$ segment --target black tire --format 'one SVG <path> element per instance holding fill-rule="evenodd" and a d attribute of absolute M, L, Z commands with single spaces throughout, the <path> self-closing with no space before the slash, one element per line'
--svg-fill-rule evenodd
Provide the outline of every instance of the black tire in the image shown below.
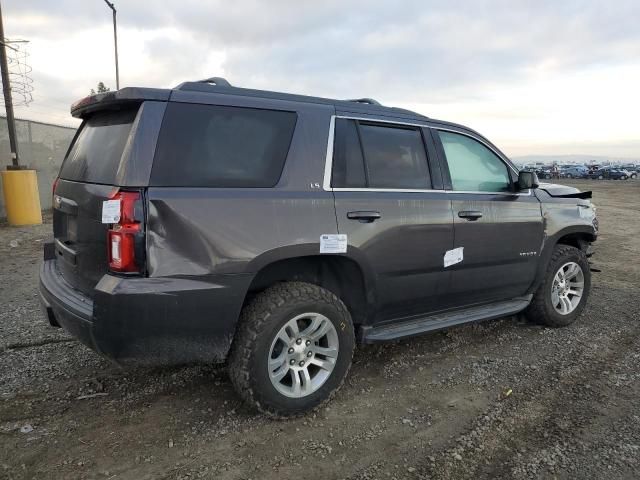
<path fill-rule="evenodd" d="M 342 301 L 331 292 L 316 285 L 300 282 L 285 282 L 273 286 L 258 294 L 242 311 L 229 358 L 229 374 L 233 385 L 242 399 L 262 412 L 273 417 L 289 417 L 301 415 L 318 408 L 329 400 L 341 386 L 351 365 L 355 343 L 354 329 L 350 313 Z M 339 348 L 335 364 L 330 375 L 319 389 L 308 395 L 300 398 L 290 398 L 276 390 L 269 377 L 267 363 L 270 353 L 271 345 L 278 332 L 286 323 L 297 315 L 308 312 L 317 312 L 328 318 L 335 328 L 338 336 Z"/>
<path fill-rule="evenodd" d="M 528 320 L 546 325 L 550 327 L 562 327 L 570 325 L 580 316 L 587 302 L 590 291 L 591 282 L 590 267 L 585 253 L 580 249 L 567 245 L 559 244 L 555 246 L 545 273 L 544 280 L 538 288 L 529 307 L 524 311 Z M 556 272 L 567 262 L 575 262 L 581 267 L 584 278 L 584 289 L 579 303 L 571 313 L 564 315 L 556 311 L 551 300 L 551 289 Z"/>

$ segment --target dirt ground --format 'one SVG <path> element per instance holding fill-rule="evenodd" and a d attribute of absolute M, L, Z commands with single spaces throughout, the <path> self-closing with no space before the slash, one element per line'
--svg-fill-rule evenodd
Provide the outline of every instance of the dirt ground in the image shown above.
<path fill-rule="evenodd" d="M 640 181 L 562 181 L 593 190 L 601 227 L 593 263 L 602 273 L 594 273 L 592 296 L 585 312 L 576 324 L 566 329 L 547 329 L 513 317 L 464 327 L 392 344 L 358 348 L 350 375 L 334 401 L 316 414 L 290 421 L 273 421 L 243 406 L 233 392 L 223 367 L 199 366 L 176 368 L 120 370 L 62 332 L 47 325 L 40 311 L 37 294 L 37 272 L 43 241 L 50 234 L 51 226 L 20 228 L 0 226 L 0 478 L 75 479 L 231 479 L 336 478 L 359 479 L 558 478 L 640 478 L 640 264 Z"/>

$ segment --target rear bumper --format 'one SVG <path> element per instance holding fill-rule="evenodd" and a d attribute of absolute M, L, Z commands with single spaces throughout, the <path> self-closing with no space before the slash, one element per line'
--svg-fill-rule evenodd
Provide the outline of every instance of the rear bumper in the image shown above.
<path fill-rule="evenodd" d="M 65 280 L 56 267 L 56 260 L 44 260 L 40 270 L 40 291 L 42 303 L 50 324 L 59 325 L 89 347 L 120 364 L 166 365 L 199 362 L 221 362 L 225 360 L 232 342 L 236 324 L 251 279 L 250 275 L 222 275 L 205 279 L 120 277 L 106 274 L 95 287 L 93 299 L 73 289 Z"/>
<path fill-rule="evenodd" d="M 62 277 L 55 266 L 55 260 L 48 260 L 43 262 L 40 271 L 40 280 L 39 285 L 41 302 L 49 323 L 53 326 L 60 326 L 91 348 L 96 349 L 96 345 L 92 335 L 93 319 L 93 303 L 91 299 L 74 290 Z"/>

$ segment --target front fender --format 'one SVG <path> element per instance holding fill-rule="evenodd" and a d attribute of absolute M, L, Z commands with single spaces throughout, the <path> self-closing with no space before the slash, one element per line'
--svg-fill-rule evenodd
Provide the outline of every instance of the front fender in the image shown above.
<path fill-rule="evenodd" d="M 596 240 L 597 236 L 597 230 L 594 225 L 572 225 L 556 231 L 550 235 L 545 235 L 540 252 L 539 261 L 535 279 L 527 294 L 533 294 L 544 280 L 544 276 L 555 247 L 564 238 L 570 238 L 577 242 L 580 249 L 586 251 L 590 243 Z"/>

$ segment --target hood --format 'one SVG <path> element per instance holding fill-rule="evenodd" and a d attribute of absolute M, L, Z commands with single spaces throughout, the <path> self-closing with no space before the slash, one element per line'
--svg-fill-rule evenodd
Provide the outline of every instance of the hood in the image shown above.
<path fill-rule="evenodd" d="M 570 198 L 575 198 L 588 199 L 592 197 L 592 191 L 581 192 L 578 188 L 563 185 L 547 183 L 540 183 L 538 187 L 539 189 L 543 190 L 551 196 L 553 197 Z"/>

